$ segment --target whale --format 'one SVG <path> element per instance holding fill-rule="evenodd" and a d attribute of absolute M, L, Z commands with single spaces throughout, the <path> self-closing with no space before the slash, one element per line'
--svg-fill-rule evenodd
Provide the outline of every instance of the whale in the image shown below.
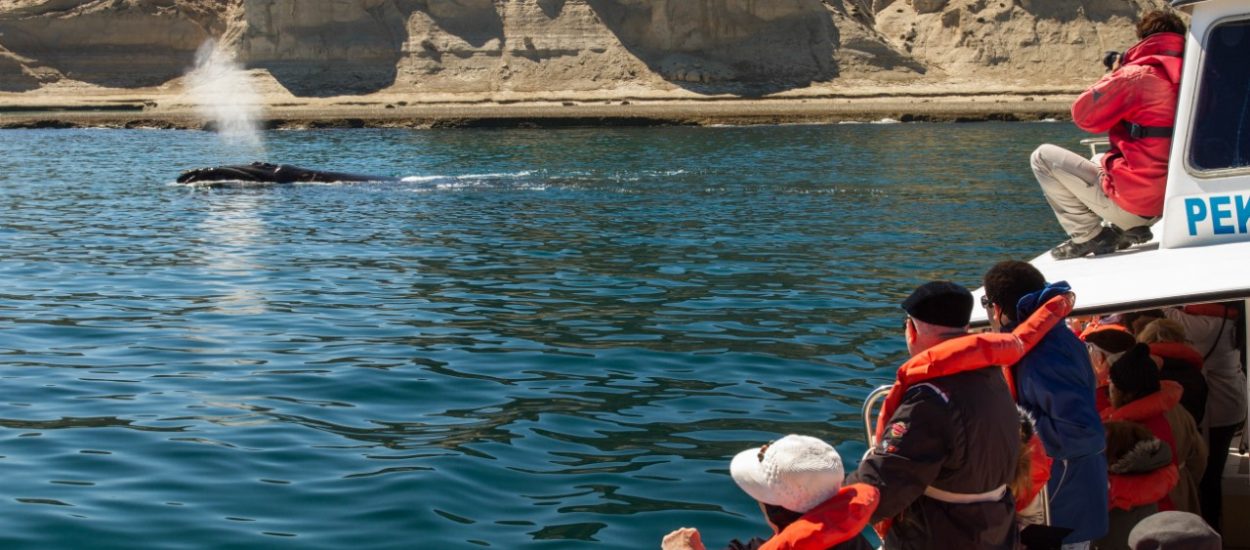
<path fill-rule="evenodd" d="M 400 179 L 393 177 L 316 170 L 285 164 L 277 164 L 262 162 L 254 162 L 244 165 L 227 165 L 194 169 L 181 172 L 176 181 L 183 184 L 200 183 L 216 183 L 239 182 L 286 184 L 304 182 L 333 183 L 344 182 L 394 182 Z"/>

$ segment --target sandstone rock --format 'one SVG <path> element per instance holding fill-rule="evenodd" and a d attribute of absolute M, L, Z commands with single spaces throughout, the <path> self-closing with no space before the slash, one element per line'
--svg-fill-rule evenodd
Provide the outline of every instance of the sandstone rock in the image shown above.
<path fill-rule="evenodd" d="M 308 3 L 295 0 L 243 0 L 242 18 L 235 26 L 237 57 L 249 67 L 266 69 L 283 85 L 299 96 L 312 96 L 375 92 L 393 84 L 397 65 L 404 53 L 401 47 L 405 40 L 408 15 L 393 2 L 386 0 L 340 0 L 322 1 L 319 9 L 308 9 Z"/>
<path fill-rule="evenodd" d="M 299 96 L 387 93 L 509 93 L 633 89 L 760 94 L 827 82 L 979 82 L 1054 86 L 1088 82 L 1103 72 L 1097 58 L 1104 49 L 1121 49 L 1133 43 L 1132 23 L 1141 11 L 1164 6 L 1167 0 L 602 0 L 122 0 L 4 0 L 0 2 L 0 91 L 25 91 L 58 79 L 111 87 L 140 88 L 172 83 L 188 69 L 198 45 L 212 37 L 232 47 L 237 57 L 265 83 Z"/>
<path fill-rule="evenodd" d="M 666 77 L 664 60 L 675 54 L 706 60 L 709 65 L 729 67 L 733 70 L 708 73 L 713 79 L 722 74 L 741 82 L 796 81 L 807 82 L 829 78 L 837 73 L 832 59 L 839 39 L 828 9 L 820 0 L 772 0 L 765 2 L 750 0 L 722 0 L 714 2 L 692 2 L 688 0 L 586 0 L 623 44 L 651 68 Z"/>
<path fill-rule="evenodd" d="M 190 64 L 200 43 L 225 29 L 220 18 L 225 10 L 216 2 L 183 3 L 158 0 L 78 1 L 55 0 L 49 1 L 12 0 L 0 6 L 0 45 L 18 55 L 52 67 L 69 78 L 106 86 L 133 87 L 158 85 L 181 75 Z"/>
<path fill-rule="evenodd" d="M 947 4 L 949 0 L 912 0 L 912 5 L 917 14 L 922 14 L 933 13 L 941 11 Z"/>
<path fill-rule="evenodd" d="M 13 55 L 0 51 L 0 92 L 22 92 L 39 88 L 39 81 L 25 71 L 22 63 Z"/>

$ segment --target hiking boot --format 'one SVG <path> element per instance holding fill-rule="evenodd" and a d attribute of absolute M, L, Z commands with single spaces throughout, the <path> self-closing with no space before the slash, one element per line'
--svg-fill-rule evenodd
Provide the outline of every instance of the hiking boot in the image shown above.
<path fill-rule="evenodd" d="M 1149 226 L 1137 226 L 1121 232 L 1117 245 L 1117 249 L 1125 249 L 1135 245 L 1142 244 L 1148 242 L 1154 237 Z"/>
<path fill-rule="evenodd" d="M 1096 256 L 1116 252 L 1121 235 L 1118 230 L 1112 227 L 1103 227 L 1101 231 L 1091 240 L 1081 243 L 1076 243 L 1071 240 L 1065 241 L 1051 250 L 1051 255 L 1058 260 L 1063 260 L 1082 257 L 1091 254 Z"/>

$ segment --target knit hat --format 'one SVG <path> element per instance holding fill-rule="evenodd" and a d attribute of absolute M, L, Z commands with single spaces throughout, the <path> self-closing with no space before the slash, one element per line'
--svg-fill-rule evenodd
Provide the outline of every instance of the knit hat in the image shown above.
<path fill-rule="evenodd" d="M 945 281 L 933 281 L 920 286 L 900 305 L 912 317 L 929 324 L 947 327 L 964 327 L 968 325 L 973 305 L 973 295 L 964 287 L 956 283 Z"/>
<path fill-rule="evenodd" d="M 781 507 L 794 512 L 805 513 L 832 497 L 840 490 L 844 475 L 842 460 L 833 447 L 817 438 L 791 434 L 763 447 L 742 451 L 733 458 L 730 467 L 731 476 L 740 488 L 757 501 Z"/>
<path fill-rule="evenodd" d="M 1147 396 L 1160 390 L 1159 368 L 1157 364 L 1152 360 L 1149 347 L 1144 344 L 1136 344 L 1111 365 L 1109 370 L 1111 383 L 1121 392 L 1138 396 Z"/>
<path fill-rule="evenodd" d="M 1192 513 L 1176 511 L 1167 511 L 1150 515 L 1138 523 L 1132 530 L 1128 539 L 1129 547 L 1135 550 L 1219 550 L 1223 547 L 1220 535 L 1207 525 L 1201 517 Z"/>

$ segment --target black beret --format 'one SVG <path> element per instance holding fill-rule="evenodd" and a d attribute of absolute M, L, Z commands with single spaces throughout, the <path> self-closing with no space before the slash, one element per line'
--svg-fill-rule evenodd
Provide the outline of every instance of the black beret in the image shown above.
<path fill-rule="evenodd" d="M 1136 344 L 1110 366 L 1109 373 L 1111 382 L 1119 391 L 1139 397 L 1143 397 L 1157 392 L 1160 388 L 1159 367 L 1151 358 L 1149 347 L 1144 344 Z"/>
<path fill-rule="evenodd" d="M 973 307 L 973 296 L 965 287 L 955 283 L 946 281 L 933 281 L 920 286 L 906 299 L 902 302 L 902 308 L 912 317 L 926 323 L 946 327 L 963 327 L 968 325 Z"/>

